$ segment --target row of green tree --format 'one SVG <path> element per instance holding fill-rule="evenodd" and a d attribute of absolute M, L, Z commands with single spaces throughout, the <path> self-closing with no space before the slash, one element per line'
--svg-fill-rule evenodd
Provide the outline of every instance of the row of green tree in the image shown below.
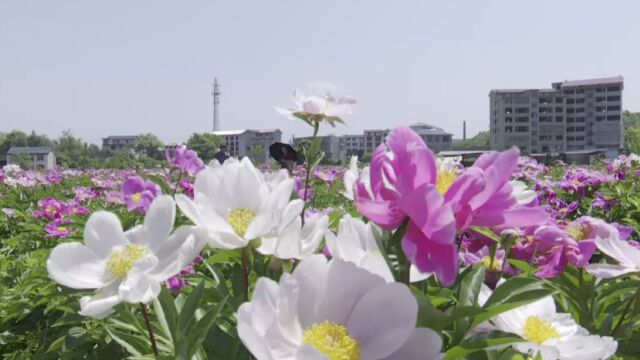
<path fill-rule="evenodd" d="M 627 110 L 623 112 L 624 134 L 624 147 L 627 152 L 631 152 L 633 153 L 640 154 L 640 112 L 631 113 Z"/>
<path fill-rule="evenodd" d="M 71 130 L 65 130 L 58 138 L 52 139 L 45 135 L 33 131 L 29 134 L 16 130 L 6 133 L 0 133 L 0 160 L 4 159 L 10 147 L 48 147 L 52 149 L 56 156 L 58 166 L 70 168 L 147 168 L 165 165 L 165 144 L 155 135 L 151 133 L 140 134 L 134 146 L 118 151 L 112 151 L 108 149 L 101 149 L 98 145 L 85 142 L 79 137 L 74 136 Z M 199 134 L 194 132 L 187 141 L 186 146 L 198 152 L 199 156 L 206 162 L 210 161 L 219 147 L 224 141 L 221 137 L 208 133 Z M 20 164 L 27 169 L 32 165 L 28 156 L 18 156 Z"/>

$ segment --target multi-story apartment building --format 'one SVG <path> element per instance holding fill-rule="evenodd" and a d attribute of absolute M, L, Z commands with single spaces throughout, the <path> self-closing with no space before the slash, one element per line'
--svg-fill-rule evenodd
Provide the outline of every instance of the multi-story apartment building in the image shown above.
<path fill-rule="evenodd" d="M 616 156 L 623 143 L 622 104 L 623 76 L 552 83 L 551 89 L 495 89 L 490 91 L 490 141 L 492 150 L 501 150 L 515 145 L 519 147 L 523 153 L 535 153 L 558 152 L 577 150 L 604 150 L 608 158 Z"/>
<path fill-rule="evenodd" d="M 247 156 L 258 162 L 266 162 L 269 158 L 269 146 L 276 142 L 281 142 L 282 132 L 278 129 L 266 129 L 262 130 L 248 129 L 242 129 L 240 130 L 234 130 L 216 131 L 212 133 L 221 136 L 224 140 L 229 152 L 232 156 L 241 158 Z"/>
<path fill-rule="evenodd" d="M 434 153 L 453 149 L 452 148 L 452 134 L 446 132 L 442 129 L 425 123 L 416 123 L 408 126 L 418 134 Z M 371 154 L 379 144 L 384 143 L 386 136 L 390 133 L 391 129 L 377 129 L 373 130 L 364 130 L 364 152 Z"/>
<path fill-rule="evenodd" d="M 134 135 L 132 136 L 109 136 L 105 138 L 102 138 L 102 146 L 103 150 L 115 151 L 119 151 L 126 148 L 131 148 L 135 147 L 138 137 Z"/>
<path fill-rule="evenodd" d="M 316 136 L 320 141 L 320 146 L 325 155 L 324 156 L 325 161 L 333 162 L 337 162 L 343 159 L 345 154 L 344 149 L 343 140 L 340 136 L 332 135 L 327 135 L 325 136 Z M 303 141 L 312 139 L 309 137 L 293 137 L 293 146 L 297 149 L 299 144 Z"/>
<path fill-rule="evenodd" d="M 343 135 L 342 138 L 344 152 L 345 156 L 354 156 L 352 155 L 361 156 L 364 154 L 364 135 Z"/>
<path fill-rule="evenodd" d="M 391 130 L 389 129 L 368 129 L 370 130 L 365 130 L 363 135 L 364 139 L 364 154 L 372 154 L 376 147 L 383 143 Z"/>

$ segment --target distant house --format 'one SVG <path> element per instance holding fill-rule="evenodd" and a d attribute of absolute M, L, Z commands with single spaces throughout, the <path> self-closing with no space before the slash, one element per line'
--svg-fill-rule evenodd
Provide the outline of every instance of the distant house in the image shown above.
<path fill-rule="evenodd" d="M 231 155 L 232 156 L 240 158 L 247 156 L 252 156 L 254 161 L 261 163 L 267 162 L 269 158 L 269 146 L 276 142 L 281 142 L 282 132 L 278 129 L 241 129 L 237 130 L 214 131 L 213 134 L 223 138 Z"/>
<path fill-rule="evenodd" d="M 324 160 L 331 162 L 336 162 L 341 161 L 344 157 L 344 144 L 343 140 L 340 136 L 334 135 L 326 135 L 324 136 L 317 136 L 317 139 L 320 140 L 320 147 L 324 154 Z M 296 149 L 302 141 L 308 141 L 312 139 L 311 137 L 293 137 L 293 145 Z"/>
<path fill-rule="evenodd" d="M 11 147 L 7 152 L 7 164 L 18 164 L 18 154 L 26 154 L 32 157 L 33 167 L 37 169 L 44 169 L 46 170 L 54 168 L 56 165 L 56 158 L 54 153 L 52 149 L 48 147 Z"/>
<path fill-rule="evenodd" d="M 132 136 L 109 136 L 102 139 L 102 149 L 111 151 L 116 152 L 122 150 L 126 148 L 132 148 L 136 145 L 138 137 L 136 134 Z"/>

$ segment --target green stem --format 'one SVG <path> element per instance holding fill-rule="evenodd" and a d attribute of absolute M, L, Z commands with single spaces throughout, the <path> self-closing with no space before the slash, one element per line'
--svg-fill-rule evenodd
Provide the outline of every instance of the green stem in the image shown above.
<path fill-rule="evenodd" d="M 144 303 L 140 303 L 140 304 L 145 322 L 147 327 L 150 340 L 151 344 L 152 350 L 156 359 L 159 357 L 159 353 L 157 347 L 156 341 L 151 323 L 150 322 L 148 312 L 146 307 Z"/>
<path fill-rule="evenodd" d="M 389 241 L 389 245 L 396 257 L 398 264 L 397 278 L 399 282 L 401 282 L 410 287 L 410 263 L 404 254 L 402 248 L 402 240 L 406 233 L 410 219 L 407 216 L 399 228 L 394 232 Z"/>
<path fill-rule="evenodd" d="M 181 171 L 178 176 L 178 178 L 175 185 L 172 195 L 172 197 L 175 197 L 179 184 L 183 174 Z"/>
<path fill-rule="evenodd" d="M 306 209 L 308 204 L 306 200 L 307 199 L 307 195 L 310 178 L 311 168 L 311 163 L 312 159 L 308 158 L 306 161 L 306 177 L 304 187 L 303 204 L 304 202 L 303 208 L 301 213 L 301 217 L 302 227 L 305 223 L 305 219 L 304 217 Z M 313 143 L 316 137 L 319 130 L 319 122 L 314 122 L 314 130 L 313 135 L 311 139 L 311 143 Z"/>
<path fill-rule="evenodd" d="M 618 322 L 612 331 L 612 337 L 614 337 L 615 338 L 631 307 L 634 302 L 639 295 L 640 293 L 640 285 L 633 296 L 629 299 Z"/>
<path fill-rule="evenodd" d="M 249 300 L 249 253 L 250 249 L 248 246 L 242 249 L 242 276 L 244 295 L 244 300 L 247 301 Z"/>

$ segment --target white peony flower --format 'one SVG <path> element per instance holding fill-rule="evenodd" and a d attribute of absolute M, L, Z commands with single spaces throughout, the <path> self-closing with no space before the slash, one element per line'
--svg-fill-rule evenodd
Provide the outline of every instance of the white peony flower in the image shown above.
<path fill-rule="evenodd" d="M 322 96 L 313 95 L 306 96 L 296 89 L 294 92 L 294 99 L 295 107 L 292 109 L 285 109 L 280 107 L 274 106 L 276 111 L 290 119 L 300 118 L 307 120 L 311 118 L 321 118 L 318 120 L 328 120 L 332 126 L 335 120 L 352 113 L 356 102 L 355 98 L 347 97 L 343 97 L 336 99 L 329 94 Z"/>
<path fill-rule="evenodd" d="M 301 261 L 292 274 L 284 273 L 278 283 L 267 278 L 259 278 L 251 301 L 241 305 L 237 314 L 239 335 L 243 343 L 258 360 L 325 360 L 344 359 L 349 360 L 362 359 L 373 360 L 382 359 L 417 360 L 442 359 L 443 355 L 440 351 L 442 342 L 439 336 L 428 328 L 415 328 L 418 308 L 416 300 L 405 285 L 397 283 L 386 283 L 382 278 L 352 264 L 338 259 L 328 261 L 321 255 L 314 255 Z"/>
<path fill-rule="evenodd" d="M 376 242 L 373 231 L 372 223 L 365 224 L 361 219 L 354 218 L 347 214 L 340 221 L 337 235 L 327 231 L 326 244 L 333 258 L 353 263 L 360 267 L 380 276 L 388 282 L 394 282 L 393 276 Z"/>
<path fill-rule="evenodd" d="M 175 215 L 175 204 L 170 196 L 165 195 L 157 198 L 151 205 L 142 224 L 124 233 L 120 221 L 113 213 L 101 211 L 92 214 L 85 225 L 84 236 L 84 243 L 66 243 L 56 246 L 52 251 L 46 263 L 50 278 L 63 285 L 75 289 L 98 289 L 93 296 L 85 296 L 80 299 L 81 315 L 101 318 L 110 314 L 113 307 L 123 301 L 133 303 L 146 303 L 158 296 L 161 283 L 178 273 L 196 257 L 202 248 L 201 242 L 197 241 L 191 227 L 180 227 L 170 237 Z"/>
<path fill-rule="evenodd" d="M 310 217 L 303 226 L 300 214 L 304 206 L 304 201 L 297 199 L 290 202 L 283 211 L 277 227 L 272 233 L 262 237 L 261 245 L 256 250 L 265 255 L 272 255 L 281 259 L 301 259 L 314 253 L 317 251 L 328 229 L 329 219 L 327 215 L 318 215 Z"/>
<path fill-rule="evenodd" d="M 530 204 L 533 200 L 537 198 L 537 195 L 535 191 L 528 188 L 524 182 L 517 180 L 513 180 L 509 182 L 512 189 L 512 195 L 516 200 L 519 205 L 525 205 Z"/>
<path fill-rule="evenodd" d="M 525 342 L 513 344 L 512 347 L 521 352 L 534 356 L 539 353 L 546 360 L 592 360 L 607 359 L 615 353 L 617 348 L 617 343 L 613 338 L 590 335 L 587 330 L 581 327 L 572 319 L 570 314 L 557 313 L 553 298 L 550 296 L 534 302 L 497 315 L 490 320 L 493 328 L 499 330 L 515 334 L 523 338 Z M 492 292 L 484 283 L 477 301 L 482 305 L 487 301 Z"/>
<path fill-rule="evenodd" d="M 231 249 L 245 247 L 250 241 L 269 234 L 277 227 L 282 213 L 289 202 L 293 188 L 293 179 L 280 180 L 271 191 L 262 173 L 256 169 L 249 159 L 245 157 L 240 161 L 233 159 L 226 160 L 222 166 L 214 162 L 199 173 L 196 178 L 194 186 L 194 201 L 183 194 L 176 195 L 176 202 L 185 216 L 194 223 L 196 227 L 205 231 L 210 245 L 217 248 Z"/>
<path fill-rule="evenodd" d="M 640 249 L 635 248 L 627 242 L 618 238 L 619 235 L 614 233 L 612 237 L 604 238 L 597 236 L 595 241 L 599 250 L 603 253 L 618 261 L 619 265 L 611 264 L 603 264 L 599 263 L 587 265 L 586 269 L 590 274 L 599 278 L 611 278 L 627 274 L 640 272 Z"/>
<path fill-rule="evenodd" d="M 351 200 L 354 200 L 354 194 L 353 190 L 356 183 L 360 176 L 360 172 L 358 166 L 358 156 L 352 156 L 350 160 L 350 165 L 348 170 L 344 174 L 343 179 L 345 190 L 342 195 Z"/>

